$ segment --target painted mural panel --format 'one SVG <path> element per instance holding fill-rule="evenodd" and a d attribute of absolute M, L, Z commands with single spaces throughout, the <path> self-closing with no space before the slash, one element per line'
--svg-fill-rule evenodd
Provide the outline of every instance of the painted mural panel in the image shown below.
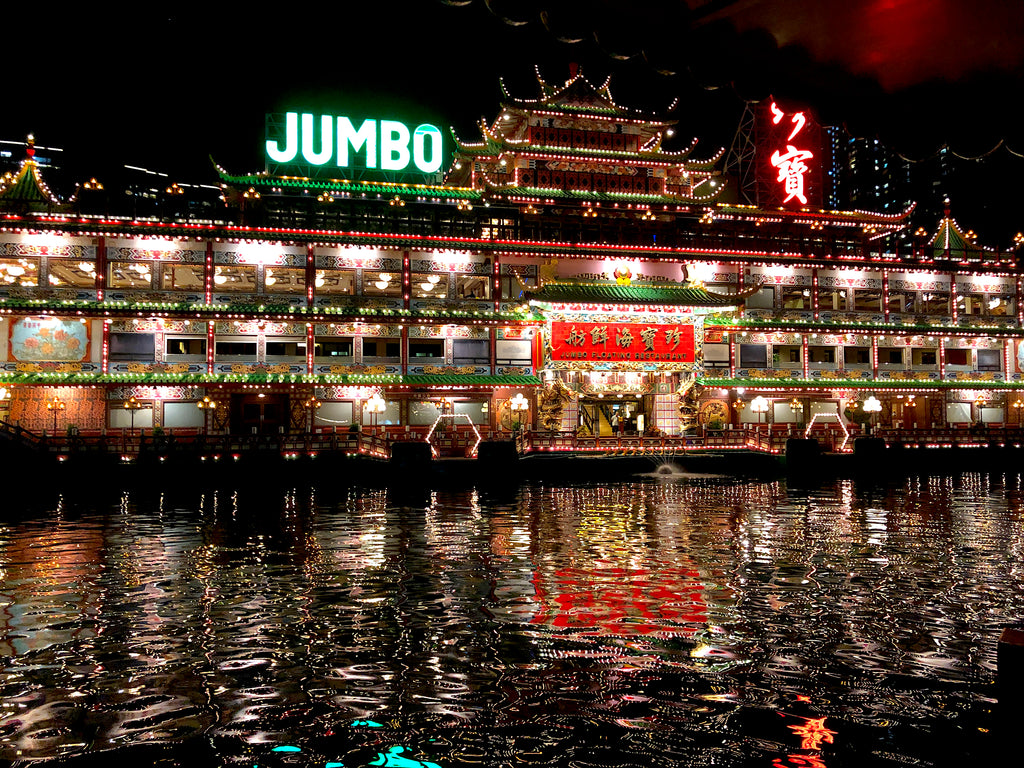
<path fill-rule="evenodd" d="M 24 317 L 12 323 L 11 329 L 9 353 L 12 360 L 23 362 L 81 362 L 87 358 L 89 350 L 88 326 L 78 321 L 58 318 Z"/>

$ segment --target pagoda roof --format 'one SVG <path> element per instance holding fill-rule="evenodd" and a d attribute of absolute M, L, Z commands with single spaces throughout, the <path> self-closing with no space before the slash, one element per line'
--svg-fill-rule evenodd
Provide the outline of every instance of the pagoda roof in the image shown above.
<path fill-rule="evenodd" d="M 482 120 L 480 124 L 485 140 L 479 143 L 466 143 L 451 131 L 459 151 L 472 156 L 497 158 L 500 154 L 507 153 L 526 158 L 540 156 L 557 159 L 576 160 L 583 162 L 605 161 L 610 163 L 646 161 L 658 165 L 684 167 L 688 169 L 709 169 L 724 155 L 724 148 L 720 149 L 713 157 L 701 160 L 686 161 L 698 142 L 696 138 L 685 149 L 674 152 L 665 152 L 660 149 L 660 141 L 652 141 L 648 148 L 642 147 L 636 151 L 613 150 L 596 148 L 532 145 L 526 141 L 510 141 L 491 132 Z"/>
<path fill-rule="evenodd" d="M 0 179 L 0 208 L 11 208 L 25 210 L 46 210 L 60 205 L 60 201 L 52 194 L 42 178 L 38 162 L 34 158 L 34 141 L 29 137 L 27 156 L 22 162 L 18 173 L 4 181 Z"/>
<path fill-rule="evenodd" d="M 544 283 L 539 290 L 528 295 L 531 301 L 544 304 L 569 303 L 694 306 L 721 307 L 736 307 L 752 292 L 760 289 L 760 284 L 748 293 L 729 295 L 714 293 L 697 284 L 651 284 L 623 285 L 611 283 L 564 280 Z"/>
<path fill-rule="evenodd" d="M 540 110 L 547 111 L 556 111 L 577 114 L 590 114 L 607 117 L 612 116 L 627 119 L 641 120 L 647 123 L 659 123 L 664 126 L 674 124 L 676 121 L 660 121 L 652 114 L 629 108 L 615 102 L 610 89 L 610 75 L 601 85 L 594 85 L 583 76 L 582 70 L 575 71 L 562 85 L 553 85 L 544 80 L 540 73 L 539 68 L 535 68 L 539 96 L 535 99 L 520 99 L 511 95 L 502 79 L 501 86 L 503 95 L 507 101 L 507 106 L 521 109 L 531 112 Z"/>
<path fill-rule="evenodd" d="M 976 260 L 981 258 L 983 248 L 974 242 L 974 235 L 973 231 L 964 232 L 957 222 L 950 216 L 950 202 L 946 198 L 943 218 L 940 222 L 936 232 L 929 242 L 934 258 L 943 259 L 956 254 L 967 260 Z"/>

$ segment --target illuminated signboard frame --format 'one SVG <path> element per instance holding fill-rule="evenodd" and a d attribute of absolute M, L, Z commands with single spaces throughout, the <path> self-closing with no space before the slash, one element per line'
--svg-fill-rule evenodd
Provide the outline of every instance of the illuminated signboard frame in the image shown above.
<path fill-rule="evenodd" d="M 606 322 L 559 320 L 550 323 L 550 359 L 553 367 L 583 369 L 608 366 L 629 368 L 653 366 L 660 368 L 669 367 L 675 370 L 694 370 L 702 365 L 702 323 L 681 323 L 677 324 L 653 323 Z"/>
<path fill-rule="evenodd" d="M 264 151 L 267 173 L 272 176 L 301 176 L 315 178 L 396 181 L 427 183 L 439 181 L 448 162 L 450 153 L 440 128 L 430 122 L 423 122 L 411 128 L 406 123 L 391 119 L 367 118 L 363 119 L 340 115 L 314 114 L 307 111 L 266 114 Z"/>

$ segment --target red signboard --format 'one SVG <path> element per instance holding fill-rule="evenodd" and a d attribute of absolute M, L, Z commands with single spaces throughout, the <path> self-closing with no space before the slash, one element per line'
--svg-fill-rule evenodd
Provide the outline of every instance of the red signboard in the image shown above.
<path fill-rule="evenodd" d="M 551 339 L 552 361 L 633 361 L 695 363 L 695 337 L 694 326 L 689 324 L 653 324 L 574 322 L 557 321 L 551 323 Z"/>

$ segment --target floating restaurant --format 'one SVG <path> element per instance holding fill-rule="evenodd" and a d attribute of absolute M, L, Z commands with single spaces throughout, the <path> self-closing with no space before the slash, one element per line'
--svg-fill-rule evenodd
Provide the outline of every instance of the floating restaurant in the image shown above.
<path fill-rule="evenodd" d="M 395 441 L 428 441 L 437 455 L 473 455 L 481 439 L 526 433 L 528 449 L 599 450 L 610 443 L 667 444 L 689 435 L 860 433 L 868 426 L 941 437 L 970 426 L 1019 427 L 1023 329 L 1019 254 L 982 248 L 948 213 L 933 232 L 908 231 L 912 207 L 896 215 L 822 208 L 822 138 L 807 113 L 766 104 L 751 161 L 757 202 L 742 202 L 722 151 L 702 154 L 697 143 L 670 151 L 677 122 L 619 105 L 609 90 L 574 72 L 565 83 L 549 84 L 538 75 L 535 99 L 504 95 L 498 114 L 469 139 L 391 119 L 291 113 L 267 117 L 267 170 L 243 176 L 218 167 L 228 224 L 173 218 L 126 218 L 89 210 L 87 184 L 74 202 L 60 202 L 47 188 L 32 151 L 0 190 L 0 364 L 0 420 L 29 432 L 80 436 L 142 432 L 205 436 L 373 434 L 378 454 Z"/>

